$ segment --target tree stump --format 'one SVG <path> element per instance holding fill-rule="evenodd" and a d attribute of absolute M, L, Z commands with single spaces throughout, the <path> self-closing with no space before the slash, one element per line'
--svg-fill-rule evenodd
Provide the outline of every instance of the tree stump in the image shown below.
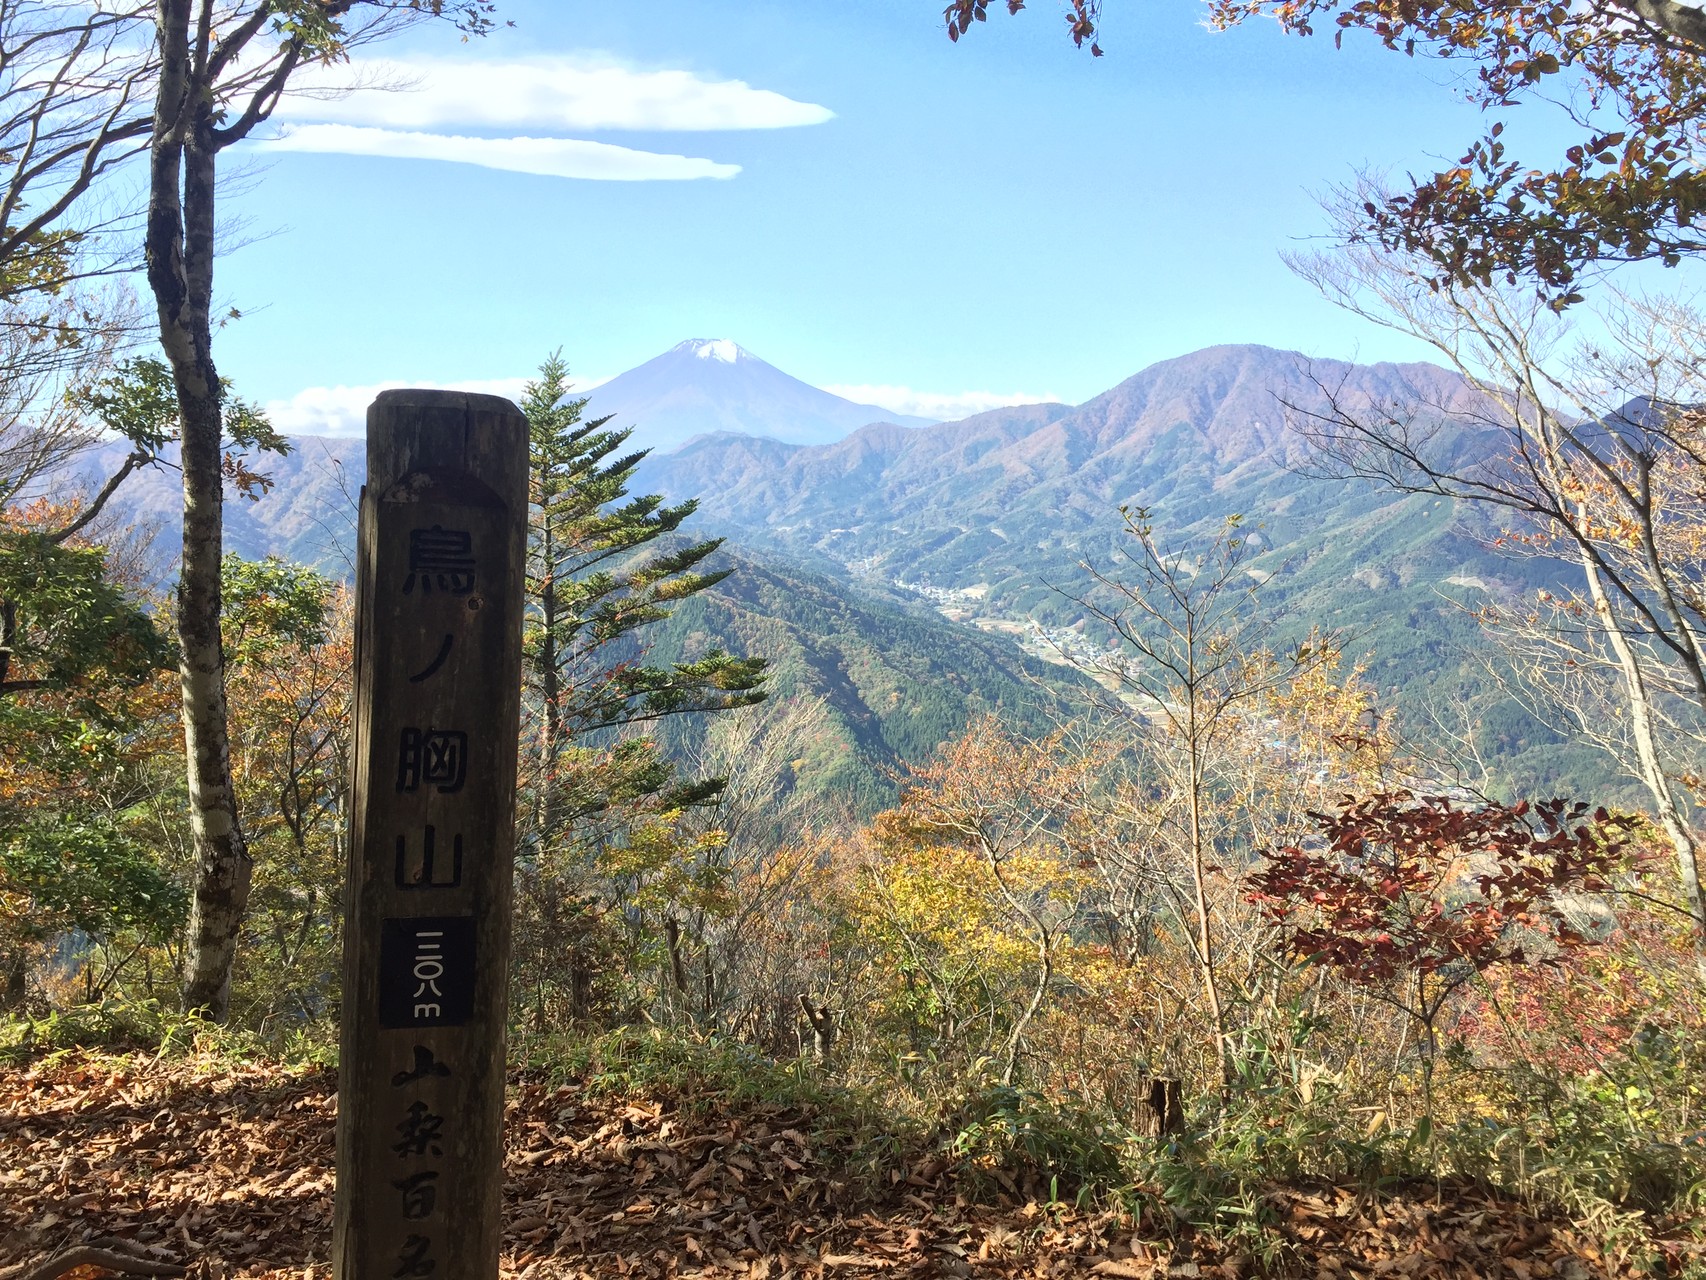
<path fill-rule="evenodd" d="M 1150 1079 L 1147 1098 L 1139 1101 L 1136 1120 L 1139 1132 L 1151 1138 L 1165 1137 L 1184 1131 L 1184 1122 L 1182 1104 L 1182 1081 L 1170 1078 L 1154 1077 Z"/>
<path fill-rule="evenodd" d="M 825 1006 L 814 1005 L 808 996 L 802 993 L 798 997 L 800 1006 L 811 1029 L 813 1057 L 821 1066 L 829 1061 L 836 1034 L 834 1011 Z"/>

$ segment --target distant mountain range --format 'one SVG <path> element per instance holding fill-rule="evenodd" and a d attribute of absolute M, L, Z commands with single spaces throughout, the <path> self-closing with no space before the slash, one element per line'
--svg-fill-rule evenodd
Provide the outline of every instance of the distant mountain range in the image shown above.
<path fill-rule="evenodd" d="M 253 502 L 228 488 L 225 503 L 225 549 L 252 560 L 271 554 L 352 577 L 356 507 L 366 468 L 365 440 L 345 437 L 298 436 L 291 438 L 292 451 L 288 455 L 259 454 L 248 460 L 273 483 L 268 490 Z M 129 477 L 114 504 L 139 522 L 159 528 L 164 536 L 157 540 L 156 552 L 166 573 L 177 556 L 176 539 L 182 505 L 182 484 L 175 445 L 166 451 L 162 462 Z M 86 461 L 82 487 L 89 491 L 119 466 L 128 447 L 112 443 L 94 451 Z"/>
<path fill-rule="evenodd" d="M 1087 585 L 1084 563 L 1118 570 L 1122 505 L 1148 508 L 1165 541 L 1184 546 L 1233 512 L 1243 515 L 1259 550 L 1248 566 L 1293 635 L 1314 623 L 1343 629 L 1373 680 L 1414 729 L 1435 712 L 1456 716 L 1465 693 L 1483 680 L 1472 653 L 1483 644 L 1470 610 L 1488 595 L 1524 591 L 1545 582 L 1545 563 L 1497 556 L 1480 511 L 1306 475 L 1307 446 L 1288 423 L 1288 407 L 1321 409 L 1329 399 L 1374 410 L 1422 403 L 1445 413 L 1474 406 L 1462 380 L 1431 364 L 1357 365 L 1254 346 L 1219 346 L 1154 365 L 1082 405 L 1030 404 L 936 425 L 859 419 L 871 410 L 809 387 L 726 342 L 691 341 L 593 391 L 593 409 L 653 427 L 634 438 L 653 447 L 635 489 L 700 500 L 695 530 L 727 536 L 743 570 L 702 601 L 689 603 L 656 635 L 682 654 L 712 643 L 761 652 L 773 642 L 791 652 L 789 686 L 824 692 L 837 707 L 852 751 L 876 768 L 982 706 L 1005 705 L 1038 686 L 1033 657 L 1091 659 L 1107 645 L 1072 597 Z M 303 438 L 287 460 L 265 459 L 278 484 L 259 502 L 230 501 L 228 545 L 247 557 L 273 552 L 343 572 L 364 460 L 360 441 Z M 1523 783 L 1537 788 L 1605 770 L 1509 708 L 1482 717 L 1483 748 Z M 170 521 L 179 507 L 175 472 L 142 477 L 127 495 L 143 512 Z M 894 719 L 892 694 L 908 680 L 937 684 L 923 720 Z M 958 685 L 946 675 L 962 662 L 987 669 L 989 679 Z M 914 659 L 932 644 L 941 656 L 931 665 Z"/>
<path fill-rule="evenodd" d="M 640 484 L 674 498 L 698 497 L 704 523 L 752 548 L 779 551 L 854 575 L 963 598 L 969 615 L 1077 622 L 1080 610 L 1046 584 L 1072 589 L 1083 584 L 1082 561 L 1106 567 L 1120 555 L 1120 506 L 1149 508 L 1164 540 L 1182 543 L 1236 512 L 1246 518 L 1262 551 L 1249 566 L 1323 622 L 1389 613 L 1399 594 L 1438 606 L 1434 591 L 1514 579 L 1534 569 L 1490 555 L 1470 517 L 1432 499 L 1398 497 L 1365 484 L 1324 481 L 1302 473 L 1308 447 L 1288 424 L 1289 406 L 1321 410 L 1330 394 L 1348 408 L 1420 404 L 1467 410 L 1474 397 L 1456 376 L 1427 364 L 1360 366 L 1252 346 L 1226 346 L 1157 364 L 1080 406 L 1029 404 L 916 430 L 871 424 L 830 445 L 804 447 L 720 433 L 645 461 Z"/>
<path fill-rule="evenodd" d="M 729 434 L 712 435 L 642 464 L 641 487 L 676 498 L 698 497 L 705 528 L 737 539 L 749 554 L 779 553 L 843 578 L 908 589 L 960 624 L 1011 633 L 1039 655 L 1094 660 L 1111 642 L 1073 597 L 1090 588 L 1085 563 L 1118 574 L 1124 550 L 1120 506 L 1147 508 L 1164 543 L 1186 550 L 1234 512 L 1244 517 L 1257 549 L 1247 569 L 1267 582 L 1263 599 L 1284 618 L 1279 635 L 1298 636 L 1315 623 L 1344 632 L 1348 650 L 1415 734 L 1426 736 L 1431 718 L 1478 717 L 1483 749 L 1523 785 L 1541 790 L 1605 774 L 1603 761 L 1552 736 L 1512 706 L 1464 713 L 1467 697 L 1487 681 L 1477 656 L 1487 645 L 1472 617 L 1477 603 L 1552 582 L 1546 562 L 1503 558 L 1488 547 L 1497 532 L 1481 509 L 1308 475 L 1309 448 L 1289 421 L 1297 411 L 1322 411 L 1330 398 L 1344 408 L 1467 416 L 1477 398 L 1458 376 L 1428 364 L 1355 365 L 1256 346 L 1220 346 L 1154 365 L 1083 405 L 1031 404 L 914 430 L 871 424 L 830 445 L 796 446 Z M 1456 447 L 1483 450 L 1485 438 L 1462 428 Z"/>

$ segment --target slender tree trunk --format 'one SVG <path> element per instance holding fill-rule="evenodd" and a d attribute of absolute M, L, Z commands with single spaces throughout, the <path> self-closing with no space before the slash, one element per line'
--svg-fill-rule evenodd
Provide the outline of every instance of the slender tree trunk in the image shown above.
<path fill-rule="evenodd" d="M 671 915 L 665 919 L 664 928 L 671 981 L 682 1009 L 686 1009 L 689 986 L 685 964 L 680 945 L 680 927 L 678 921 Z"/>
<path fill-rule="evenodd" d="M 17 622 L 16 601 L 0 598 L 0 692 L 5 690 L 10 672 L 10 664 L 14 646 L 16 642 Z"/>
<path fill-rule="evenodd" d="M 179 402 L 184 488 L 183 541 L 177 615 L 192 850 L 195 872 L 183 981 L 183 1005 L 219 1022 L 228 1018 L 232 967 L 249 894 L 252 864 L 239 823 L 231 771 L 220 620 L 223 498 L 221 385 L 212 359 L 210 317 L 214 239 L 215 151 L 211 103 L 197 89 L 191 44 L 191 0 L 159 0 L 157 24 L 161 69 L 154 119 L 146 245 L 147 275 L 156 300 L 162 345 L 173 372 Z M 200 31 L 194 58 L 206 61 L 206 33 Z"/>
<path fill-rule="evenodd" d="M 1229 1088 L 1234 1077 L 1228 1048 L 1224 1011 L 1218 987 L 1212 927 L 1206 881 L 1207 873 L 1202 807 L 1205 784 L 1203 755 L 1205 738 L 1199 717 L 1200 686 L 1196 661 L 1196 625 L 1193 617 L 1187 626 L 1186 689 L 1187 697 L 1185 735 L 1188 758 L 1188 822 L 1197 930 L 1197 949 L 1201 980 L 1213 1025 L 1215 1048 L 1223 1085 Z"/>
<path fill-rule="evenodd" d="M 1654 523 L 1655 505 L 1651 489 L 1652 459 L 1639 456 L 1637 464 L 1639 502 L 1637 512 L 1641 530 L 1639 540 L 1643 561 L 1648 577 L 1658 594 L 1666 616 L 1670 621 L 1673 634 L 1683 652 L 1684 665 L 1688 669 L 1697 701 L 1706 706 L 1706 657 L 1699 634 L 1680 605 L 1672 585 L 1672 575 L 1662 562 Z M 1588 514 L 1582 509 L 1581 522 L 1584 528 L 1590 527 Z"/>
<path fill-rule="evenodd" d="M 1200 968 L 1200 976 L 1213 1025 L 1216 1051 L 1224 1086 L 1232 1084 L 1233 1070 L 1228 1050 L 1224 1012 L 1218 988 L 1212 928 L 1206 882 L 1207 871 L 1202 820 L 1202 796 L 1203 784 L 1198 742 L 1190 741 L 1190 781 L 1188 801 L 1194 896 L 1197 921 L 1197 946 Z"/>
<path fill-rule="evenodd" d="M 1027 924 L 1033 935 L 1038 957 L 1038 973 L 1028 1004 L 1011 1029 L 1008 1038 L 1001 1081 L 1005 1085 L 1010 1085 L 1017 1071 L 1017 1063 L 1026 1031 L 1040 1010 L 1053 980 L 1053 933 L 1042 920 L 1026 903 L 1024 897 L 1009 885 L 1002 869 L 1002 857 L 987 839 L 981 842 L 985 860 L 1000 893 L 1008 904 Z"/>
<path fill-rule="evenodd" d="M 15 951 L 0 966 L 4 979 L 0 984 L 0 1009 L 12 1009 L 22 1005 L 27 994 L 28 964 L 26 945 L 20 940 Z"/>
<path fill-rule="evenodd" d="M 1053 954 L 1051 933 L 1039 923 L 1035 923 L 1038 970 L 1031 997 L 1024 1011 L 1011 1030 L 1006 1048 L 1001 1083 L 1010 1086 L 1017 1071 L 1017 1062 L 1026 1031 L 1039 1012 L 1053 980 Z"/>
<path fill-rule="evenodd" d="M 827 1065 L 832 1055 L 835 1036 L 835 1025 L 834 1012 L 827 1006 L 816 1006 L 805 993 L 798 995 L 798 1002 L 811 1030 L 812 1036 L 813 1057 L 819 1065 Z"/>
<path fill-rule="evenodd" d="M 1640 659 L 1621 628 L 1595 563 L 1584 553 L 1581 561 L 1592 601 L 1620 667 L 1642 781 L 1653 800 L 1658 821 L 1672 845 L 1693 926 L 1697 947 L 1706 947 L 1706 902 L 1700 883 L 1697 844 L 1679 812 L 1659 755 L 1653 725 L 1654 711 L 1640 664 Z"/>
<path fill-rule="evenodd" d="M 535 807 L 539 850 L 542 858 L 551 847 L 557 831 L 560 807 L 557 770 L 563 735 L 560 679 L 556 641 L 557 611 L 554 584 L 548 564 L 540 591 L 541 622 L 537 663 L 544 720 L 539 747 L 540 776 Z M 548 530 L 545 545 L 549 549 Z"/>

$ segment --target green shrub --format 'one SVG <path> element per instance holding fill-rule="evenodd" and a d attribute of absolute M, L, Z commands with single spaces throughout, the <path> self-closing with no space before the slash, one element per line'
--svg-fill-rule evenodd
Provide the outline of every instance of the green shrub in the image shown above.
<path fill-rule="evenodd" d="M 217 1025 L 166 1007 L 156 1000 L 130 1001 L 111 999 L 96 1003 L 68 1006 L 39 1017 L 17 1012 L 0 1019 L 0 1063 L 19 1065 L 50 1055 L 81 1049 L 149 1053 L 162 1058 L 215 1054 L 242 1060 L 264 1057 L 291 1063 L 331 1066 L 336 1064 L 336 1028 L 327 1022 L 293 1026 L 285 1035 L 268 1037 L 254 1031 Z"/>
<path fill-rule="evenodd" d="M 1121 1192 L 1129 1183 L 1129 1150 L 1135 1138 L 1129 1129 L 1084 1109 L 1061 1107 L 1038 1095 L 1003 1084 L 991 1084 L 973 1093 L 948 1117 L 944 1127 L 947 1152 L 958 1162 L 962 1181 L 972 1194 L 982 1196 L 999 1185 L 1017 1194 L 1055 1202 L 1069 1198 L 1080 1204 Z"/>

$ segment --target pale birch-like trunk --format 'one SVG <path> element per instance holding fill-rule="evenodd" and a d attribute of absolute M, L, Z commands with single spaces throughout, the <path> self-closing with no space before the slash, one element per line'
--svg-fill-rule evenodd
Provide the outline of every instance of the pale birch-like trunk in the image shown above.
<path fill-rule="evenodd" d="M 1593 558 L 1584 551 L 1580 557 L 1591 600 L 1617 660 L 1622 678 L 1641 778 L 1655 806 L 1655 814 L 1674 851 L 1697 945 L 1706 944 L 1706 904 L 1700 883 L 1696 842 L 1679 812 L 1659 755 L 1653 727 L 1654 712 L 1638 656 L 1620 625 Z"/>
<path fill-rule="evenodd" d="M 155 298 L 162 346 L 172 371 L 179 406 L 185 502 L 178 626 L 195 881 L 184 971 L 184 1005 L 222 1022 L 228 1015 L 231 970 L 248 900 L 252 865 L 239 821 L 231 772 L 220 626 L 223 474 L 223 392 L 212 356 L 212 304 L 217 156 L 268 119 L 305 55 L 335 60 L 351 47 L 423 18 L 456 14 L 468 32 L 485 30 L 483 18 L 467 0 L 418 5 L 411 0 L 321 0 L 310 6 L 324 22 L 286 23 L 289 7 L 274 0 L 247 0 L 222 7 L 213 0 L 156 0 L 155 29 L 159 65 L 151 137 L 145 252 L 148 282 Z M 372 15 L 351 34 L 340 24 L 360 4 Z"/>
<path fill-rule="evenodd" d="M 147 276 L 156 301 L 162 346 L 172 369 L 179 402 L 184 491 L 183 538 L 177 617 L 194 881 L 182 989 L 184 1006 L 218 1022 L 229 1016 L 231 970 L 249 893 L 252 866 L 239 821 L 231 770 L 220 620 L 223 500 L 221 391 L 210 348 L 216 146 L 212 102 L 199 90 L 197 70 L 207 59 L 208 32 L 191 33 L 192 0 L 159 0 L 157 27 L 161 68 L 154 118 L 146 246 Z"/>

